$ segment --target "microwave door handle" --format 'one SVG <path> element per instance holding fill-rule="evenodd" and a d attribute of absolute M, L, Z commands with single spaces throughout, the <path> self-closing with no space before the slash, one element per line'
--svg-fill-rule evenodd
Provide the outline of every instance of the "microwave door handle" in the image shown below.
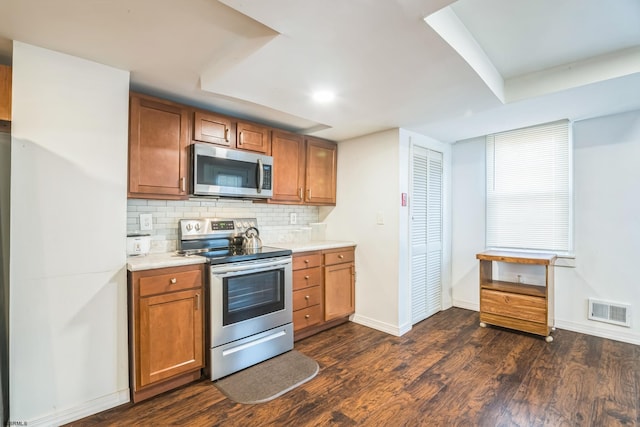
<path fill-rule="evenodd" d="M 263 188 L 263 178 L 264 173 L 262 160 L 258 158 L 258 182 L 257 193 L 261 193 Z"/>

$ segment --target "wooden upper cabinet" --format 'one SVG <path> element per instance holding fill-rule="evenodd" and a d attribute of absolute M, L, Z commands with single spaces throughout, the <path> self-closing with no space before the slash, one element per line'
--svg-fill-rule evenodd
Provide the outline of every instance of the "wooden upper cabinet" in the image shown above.
<path fill-rule="evenodd" d="M 257 152 L 265 154 L 271 154 L 271 128 L 246 122 L 238 122 L 237 127 L 236 148 L 238 149 Z"/>
<path fill-rule="evenodd" d="M 235 134 L 233 131 L 233 125 L 231 117 L 200 111 L 195 111 L 193 123 L 193 139 L 197 141 L 213 143 L 231 148 L 235 148 Z"/>
<path fill-rule="evenodd" d="M 11 121 L 12 83 L 12 67 L 4 65 L 0 65 L 0 120 L 7 121 Z"/>
<path fill-rule="evenodd" d="M 271 151 L 273 158 L 274 165 L 273 170 L 273 191 L 272 202 L 303 203 L 303 199 L 305 172 L 305 159 L 304 140 L 302 135 L 295 134 L 277 131 L 272 132 L 272 146 Z"/>
<path fill-rule="evenodd" d="M 189 113 L 185 106 L 168 101 L 141 94 L 132 93 L 130 98 L 129 149 L 129 188 L 128 197 L 133 198 L 172 199 L 182 199 L 188 197 L 187 188 L 189 129 Z"/>
<path fill-rule="evenodd" d="M 305 202 L 310 204 L 331 205 L 336 205 L 336 187 L 337 165 L 337 145 L 332 142 L 314 138 L 306 137 L 306 177 L 305 177 L 306 189 L 304 196 Z"/>

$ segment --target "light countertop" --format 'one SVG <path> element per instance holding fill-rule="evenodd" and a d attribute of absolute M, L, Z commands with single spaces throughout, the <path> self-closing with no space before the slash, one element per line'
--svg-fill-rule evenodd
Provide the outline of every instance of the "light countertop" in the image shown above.
<path fill-rule="evenodd" d="M 323 250 L 339 248 L 343 247 L 356 246 L 356 242 L 346 241 L 340 241 L 325 240 L 321 241 L 298 242 L 294 243 L 292 242 L 286 243 L 268 243 L 264 246 L 269 246 L 292 250 L 293 253 L 311 251 Z"/>
<path fill-rule="evenodd" d="M 147 255 L 135 256 L 131 256 L 127 258 L 127 269 L 130 271 L 136 271 L 154 269 L 159 268 L 180 266 L 198 264 L 203 264 L 206 262 L 206 258 L 199 256 L 189 256 L 187 257 L 178 255 L 174 252 L 169 252 L 167 253 L 152 253 Z"/>
<path fill-rule="evenodd" d="M 127 258 L 127 269 L 130 271 L 137 271 L 169 267 L 198 264 L 202 264 L 206 262 L 206 258 L 195 255 L 186 257 L 178 255 L 174 252 L 166 253 L 153 253 L 142 256 L 131 256 Z M 265 243 L 264 246 L 278 247 L 285 249 L 290 249 L 294 253 L 340 248 L 343 247 L 356 246 L 355 242 L 347 241 L 336 241 L 326 240 L 324 241 L 313 241 L 301 243 L 298 242 L 294 243 L 290 242 L 284 243 Z"/>

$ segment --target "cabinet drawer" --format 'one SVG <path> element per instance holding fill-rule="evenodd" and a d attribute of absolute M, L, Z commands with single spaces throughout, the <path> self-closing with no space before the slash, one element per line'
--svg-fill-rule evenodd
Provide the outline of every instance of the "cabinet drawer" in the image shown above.
<path fill-rule="evenodd" d="M 331 265 L 354 261 L 354 252 L 353 248 L 346 248 L 340 251 L 328 252 L 324 252 L 324 265 Z"/>
<path fill-rule="evenodd" d="M 484 312 L 503 316 L 546 324 L 547 318 L 546 302 L 545 298 L 484 289 L 481 289 L 481 311 Z"/>
<path fill-rule="evenodd" d="M 322 311 L 320 305 L 310 307 L 306 308 L 293 312 L 293 317 L 294 331 L 295 331 L 314 325 L 318 324 L 322 322 Z"/>
<path fill-rule="evenodd" d="M 306 289 L 299 290 L 293 291 L 293 309 L 294 311 L 308 307 L 314 306 L 320 304 L 322 299 L 321 288 L 320 286 L 314 286 Z"/>
<path fill-rule="evenodd" d="M 302 270 L 298 270 L 293 272 L 293 288 L 294 290 L 307 288 L 313 286 L 319 286 L 322 282 L 322 269 L 318 267 Z"/>
<path fill-rule="evenodd" d="M 170 272 L 166 274 L 160 274 L 147 277 L 141 277 L 139 281 L 139 295 L 143 296 L 162 293 L 194 288 L 202 286 L 202 269 Z"/>
<path fill-rule="evenodd" d="M 299 270 L 301 269 L 320 266 L 322 263 L 322 256 L 320 252 L 312 253 L 297 255 L 293 257 L 293 270 Z"/>

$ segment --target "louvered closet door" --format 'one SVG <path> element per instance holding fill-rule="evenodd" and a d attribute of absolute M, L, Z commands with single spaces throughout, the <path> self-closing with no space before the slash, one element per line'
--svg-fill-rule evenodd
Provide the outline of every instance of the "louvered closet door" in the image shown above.
<path fill-rule="evenodd" d="M 410 198 L 411 220 L 411 281 L 412 303 L 412 323 L 414 324 L 432 315 L 441 310 L 442 300 L 441 266 L 442 262 L 442 225 L 443 157 L 441 153 L 413 145 L 412 168 L 412 193 Z"/>

